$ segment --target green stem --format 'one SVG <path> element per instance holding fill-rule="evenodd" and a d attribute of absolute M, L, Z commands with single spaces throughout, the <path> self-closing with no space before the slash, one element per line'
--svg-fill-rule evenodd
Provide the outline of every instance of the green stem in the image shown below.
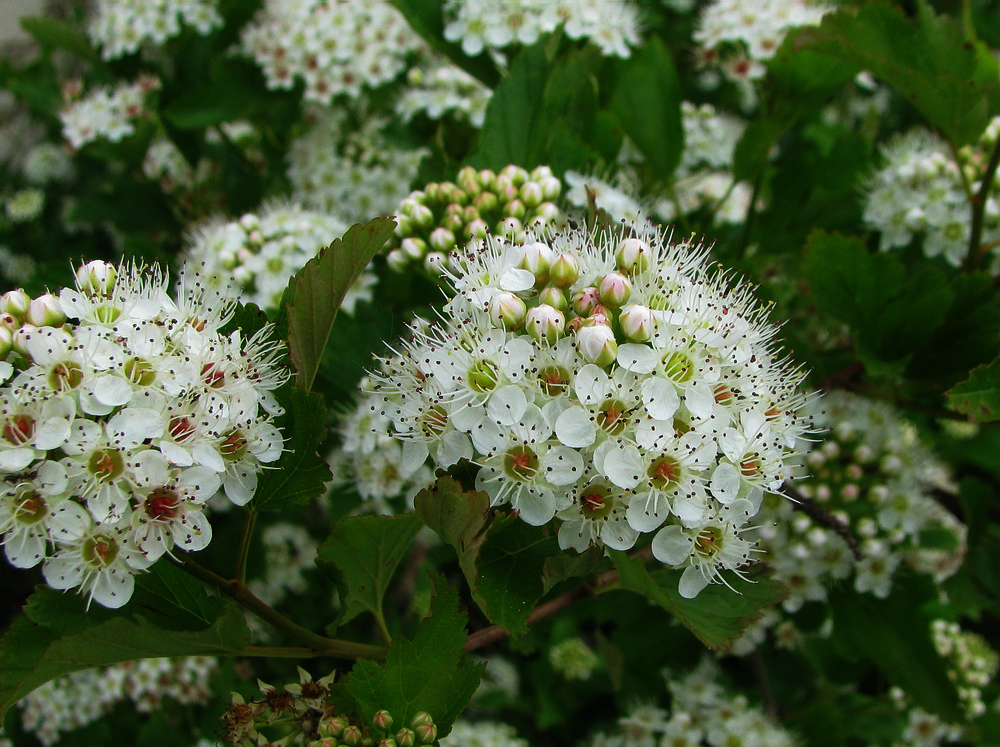
<path fill-rule="evenodd" d="M 235 579 L 240 586 L 245 586 L 246 582 L 246 569 L 249 552 L 257 514 L 254 508 L 248 509 L 242 537 L 238 552 L 236 566 Z"/>
<path fill-rule="evenodd" d="M 239 654 L 240 656 L 264 658 L 289 658 L 293 659 L 306 658 L 312 658 L 326 655 L 326 653 L 318 650 L 306 647 L 287 647 L 247 645 Z"/>
<path fill-rule="evenodd" d="M 982 237 L 986 204 L 1000 161 L 1000 136 L 993 147 L 987 167 L 983 175 L 979 190 L 971 199 L 972 216 L 970 233 L 969 248 L 966 260 L 966 269 L 973 270 L 977 268 L 986 252 L 982 244 Z"/>
<path fill-rule="evenodd" d="M 381 609 L 378 609 L 374 616 L 380 633 L 383 639 L 387 645 L 391 645 L 392 637 L 389 632 Z"/>
<path fill-rule="evenodd" d="M 257 597 L 245 586 L 235 581 L 228 580 L 205 568 L 186 556 L 180 563 L 180 567 L 188 573 L 233 599 L 247 609 L 276 628 L 304 644 L 317 656 L 321 655 L 339 658 L 352 659 L 363 658 L 381 660 L 386 656 L 386 647 L 328 638 L 319 635 L 299 625 L 275 610 Z"/>
<path fill-rule="evenodd" d="M 754 220 L 756 216 L 756 208 L 763 179 L 763 171 L 754 181 L 750 202 L 744 220 L 744 224 L 739 246 L 739 256 L 741 259 L 745 258 L 750 241 L 752 226 Z"/>

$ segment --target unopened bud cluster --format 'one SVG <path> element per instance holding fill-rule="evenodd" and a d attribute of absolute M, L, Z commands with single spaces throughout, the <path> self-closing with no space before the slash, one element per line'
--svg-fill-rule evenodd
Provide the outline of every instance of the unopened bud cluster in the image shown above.
<path fill-rule="evenodd" d="M 625 551 L 644 533 L 654 533 L 652 553 L 665 564 L 683 570 L 680 593 L 692 598 L 727 569 L 738 572 L 751 560 L 752 544 L 741 536 L 766 492 L 776 491 L 790 474 L 796 441 L 811 425 L 798 411 L 808 399 L 799 388 L 804 375 L 776 352 L 774 334 L 745 286 L 731 287 L 726 278 L 706 268 L 704 247 L 670 243 L 660 231 L 647 225 L 639 235 L 623 237 L 574 229 L 548 237 L 531 235 L 519 245 L 491 235 L 454 257 L 446 275 L 454 293 L 437 325 L 415 325 L 397 354 L 383 360 L 370 388 L 383 399 L 378 412 L 388 417 L 407 457 L 420 464 L 429 453 L 436 466 L 446 467 L 464 458 L 480 466 L 476 486 L 490 495 L 494 505 L 510 504 L 529 524 L 542 525 L 558 518 L 560 546 L 583 552 L 592 544 Z"/>
<path fill-rule="evenodd" d="M 983 699 L 982 689 L 991 683 L 1000 667 L 1000 657 L 981 636 L 964 630 L 956 623 L 938 619 L 931 624 L 932 638 L 936 651 L 947 661 L 949 678 L 955 683 L 961 704 L 968 718 L 976 718 L 986 713 L 987 707 Z"/>
<path fill-rule="evenodd" d="M 552 223 L 560 215 L 555 203 L 561 193 L 561 184 L 548 167 L 540 166 L 529 172 L 511 164 L 498 173 L 466 167 L 459 172 L 456 182 L 432 183 L 406 197 L 398 206 L 396 239 L 388 255 L 389 266 L 401 271 L 414 266 L 422 267 L 435 275 L 450 267 L 452 254 L 464 250 L 471 242 L 484 239 L 488 234 L 507 237 L 515 242 L 524 240 L 526 229 L 540 229 Z"/>
<path fill-rule="evenodd" d="M 300 669 L 300 682 L 285 686 L 283 691 L 261 682 L 260 687 L 264 697 L 249 702 L 234 692 L 231 705 L 223 716 L 223 737 L 227 742 L 248 747 L 269 743 L 264 735 L 278 722 L 286 734 L 290 723 L 296 727 L 292 734 L 281 739 L 281 745 L 303 745 L 307 747 L 412 747 L 434 744 L 437 739 L 437 728 L 430 713 L 418 712 L 405 724 L 400 724 L 388 710 L 378 710 L 366 723 L 339 711 L 329 700 L 330 687 L 334 674 L 315 681 L 305 671 Z"/>
<path fill-rule="evenodd" d="M 830 517 L 826 524 L 787 502 L 766 498 L 761 515 L 765 524 L 758 532 L 773 575 L 790 589 L 784 604 L 785 610 L 796 611 L 804 602 L 827 600 L 827 581 L 852 578 L 855 590 L 884 598 L 890 593 L 894 574 L 903 563 L 940 581 L 953 574 L 961 562 L 965 551 L 966 528 L 931 497 L 932 490 L 947 488 L 948 476 L 943 464 L 921 443 L 913 426 L 887 405 L 838 391 L 823 398 L 823 413 L 816 421 L 831 428 L 827 438 L 805 457 L 809 477 L 795 483 L 800 493 Z M 852 535 L 858 541 L 861 558 L 856 560 L 845 537 Z"/>
<path fill-rule="evenodd" d="M 184 261 L 188 272 L 198 272 L 207 281 L 245 303 L 253 303 L 264 309 L 276 310 L 290 278 L 325 247 L 346 232 L 347 225 L 337 218 L 322 212 L 306 210 L 291 204 L 278 204 L 266 208 L 260 213 L 248 213 L 234 221 L 216 220 L 196 229 L 189 239 Z M 371 299 L 371 288 L 378 280 L 372 272 L 364 272 L 345 297 L 341 310 L 352 313 L 357 302 Z"/>
<path fill-rule="evenodd" d="M 167 293 L 167 278 L 157 268 L 92 262 L 77 269 L 75 287 L 33 298 L 20 289 L 0 296 L 0 382 L 0 496 L 0 537 L 6 557 L 17 568 L 39 566 L 46 581 L 56 589 L 77 588 L 106 607 L 121 607 L 132 596 L 135 575 L 176 547 L 193 551 L 208 546 L 213 532 L 205 514 L 207 501 L 222 488 L 231 502 L 242 506 L 253 496 L 262 464 L 275 461 L 282 451 L 282 436 L 270 419 L 282 411 L 271 392 L 288 379 L 278 360 L 282 351 L 268 326 L 248 339 L 238 330 L 226 335 L 220 331 L 232 314 L 232 304 L 201 287 L 197 278 L 185 278 L 174 298 Z"/>

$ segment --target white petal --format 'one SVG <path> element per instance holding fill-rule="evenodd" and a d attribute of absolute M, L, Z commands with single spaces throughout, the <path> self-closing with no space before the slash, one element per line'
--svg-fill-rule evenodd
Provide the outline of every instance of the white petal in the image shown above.
<path fill-rule="evenodd" d="M 643 381 L 640 388 L 642 399 L 650 416 L 656 420 L 665 421 L 672 419 L 680 404 L 680 399 L 673 384 L 668 380 L 658 377 L 652 377 Z"/>
<path fill-rule="evenodd" d="M 457 431 L 449 431 L 443 437 L 438 447 L 436 455 L 439 466 L 446 467 L 453 465 L 462 459 L 471 460 L 473 456 L 472 444 L 468 435 Z M 413 474 L 404 468 L 404 474 L 408 475 Z"/>
<path fill-rule="evenodd" d="M 709 583 L 708 579 L 696 566 L 690 566 L 684 571 L 679 582 L 678 591 L 683 598 L 692 599 L 696 597 Z"/>
<path fill-rule="evenodd" d="M 683 563 L 687 560 L 692 549 L 691 541 L 680 526 L 670 525 L 659 531 L 652 541 L 651 547 L 654 557 L 666 564 L 675 566 Z"/>
<path fill-rule="evenodd" d="M 630 501 L 626 515 L 629 525 L 638 532 L 645 533 L 651 532 L 659 528 L 670 514 L 670 507 L 668 501 L 661 494 L 654 492 L 638 494 Z"/>
<path fill-rule="evenodd" d="M 548 490 L 532 489 L 524 489 L 519 492 L 512 502 L 513 507 L 520 512 L 520 518 L 530 525 L 537 526 L 544 525 L 552 519 L 556 509 L 553 495 Z"/>
<path fill-rule="evenodd" d="M 487 405 L 487 414 L 493 421 L 502 425 L 512 425 L 520 420 L 525 413 L 528 403 L 524 391 L 515 384 L 498 388 L 491 396 Z"/>
<path fill-rule="evenodd" d="M 689 387 L 685 393 L 684 402 L 689 412 L 695 417 L 701 419 L 705 419 L 711 416 L 715 405 L 714 391 L 706 384 L 700 382 Z"/>
<path fill-rule="evenodd" d="M 616 550 L 626 550 L 631 549 L 634 545 L 639 534 L 626 523 L 621 521 L 616 522 L 610 521 L 605 523 L 601 532 L 601 540 L 610 548 Z"/>
<path fill-rule="evenodd" d="M 69 420 L 55 417 L 49 417 L 42 420 L 35 432 L 34 443 L 37 449 L 46 450 L 55 449 L 65 444 L 70 435 L 71 429 Z"/>
<path fill-rule="evenodd" d="M 19 536 L 8 536 L 4 545 L 5 554 L 10 562 L 14 567 L 24 569 L 31 568 L 41 562 L 45 552 L 45 543 L 42 537 L 30 531 L 22 531 Z"/>
<path fill-rule="evenodd" d="M 588 363 L 581 368 L 574 378 L 574 389 L 580 401 L 585 404 L 603 403 L 613 392 L 611 381 L 607 374 L 598 366 Z"/>
<path fill-rule="evenodd" d="M 131 384 L 121 377 L 113 374 L 105 374 L 94 378 L 92 386 L 93 393 L 96 399 L 103 404 L 114 407 L 124 405 L 131 400 L 133 393 Z"/>
<path fill-rule="evenodd" d="M 402 463 L 401 467 L 404 472 L 412 473 L 426 462 L 429 452 L 426 443 L 409 439 L 402 442 Z"/>
<path fill-rule="evenodd" d="M 210 523 L 201 511 L 188 511 L 185 516 L 185 523 L 174 527 L 173 535 L 177 545 L 185 550 L 196 551 L 204 549 L 212 540 L 212 529 Z"/>
<path fill-rule="evenodd" d="M 540 467 L 546 481 L 556 486 L 566 486 L 575 483 L 583 473 L 583 460 L 579 453 L 572 449 L 562 446 L 554 446 L 544 453 L 540 460 Z"/>
<path fill-rule="evenodd" d="M 660 354 L 649 346 L 644 344 L 626 343 L 618 347 L 617 361 L 623 368 L 638 374 L 646 374 L 652 372 L 660 362 Z"/>
<path fill-rule="evenodd" d="M 616 485 L 621 488 L 626 489 L 634 488 L 644 478 L 646 468 L 643 460 L 637 448 L 629 444 L 619 446 L 608 454 L 604 461 L 604 475 Z"/>
<path fill-rule="evenodd" d="M 93 599 L 105 607 L 116 609 L 126 604 L 133 594 L 134 586 L 134 580 L 132 574 L 124 570 L 114 569 L 99 573 L 93 587 Z"/>
<path fill-rule="evenodd" d="M 741 481 L 739 472 L 734 465 L 727 463 L 720 463 L 713 472 L 709 490 L 720 503 L 727 504 L 735 500 L 738 496 Z"/>
<path fill-rule="evenodd" d="M 580 407 L 573 406 L 563 411 L 556 421 L 555 426 L 555 433 L 560 442 L 566 446 L 577 448 L 585 448 L 595 443 L 597 430 L 592 414 Z"/>
<path fill-rule="evenodd" d="M 72 588 L 78 585 L 83 575 L 82 560 L 66 555 L 48 558 L 42 566 L 42 573 L 47 583 L 55 589 L 64 590 Z"/>
<path fill-rule="evenodd" d="M 524 291 L 533 287 L 536 281 L 534 274 L 527 270 L 516 268 L 508 268 L 502 275 L 499 280 L 499 285 L 502 290 L 513 292 Z"/>
<path fill-rule="evenodd" d="M 33 448 L 23 447 L 22 448 L 8 449 L 0 451 L 0 472 L 17 472 L 23 470 L 30 464 L 34 457 L 34 452 Z"/>

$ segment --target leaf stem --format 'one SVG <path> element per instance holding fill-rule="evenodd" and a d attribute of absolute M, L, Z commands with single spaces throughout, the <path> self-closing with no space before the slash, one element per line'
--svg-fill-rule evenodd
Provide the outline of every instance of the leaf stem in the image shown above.
<path fill-rule="evenodd" d="M 248 509 L 238 553 L 235 574 L 235 579 L 240 586 L 245 586 L 246 580 L 246 569 L 248 556 L 252 537 L 257 516 L 257 511 L 253 508 Z"/>
<path fill-rule="evenodd" d="M 385 659 L 386 647 L 328 638 L 319 635 L 299 625 L 274 609 L 258 598 L 244 585 L 234 580 L 230 581 L 197 563 L 187 556 L 180 561 L 180 567 L 188 573 L 233 599 L 247 609 L 276 628 L 304 644 L 316 656 L 327 656 L 339 658 L 354 659 L 363 658 L 379 660 Z"/>
<path fill-rule="evenodd" d="M 988 164 L 983 176 L 978 192 L 971 197 L 971 223 L 968 253 L 966 259 L 966 270 L 975 270 L 985 255 L 989 245 L 983 246 L 982 241 L 986 203 L 1000 162 L 1000 139 L 999 137 L 993 147 Z"/>

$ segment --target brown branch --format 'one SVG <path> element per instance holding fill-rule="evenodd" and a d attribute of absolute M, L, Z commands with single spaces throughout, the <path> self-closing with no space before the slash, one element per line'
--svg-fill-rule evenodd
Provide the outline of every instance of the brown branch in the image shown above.
<path fill-rule="evenodd" d="M 857 561 L 864 559 L 859 542 L 848 526 L 835 516 L 827 509 L 805 496 L 787 481 L 782 488 L 785 495 L 792 500 L 794 509 L 804 513 L 818 523 L 832 531 L 847 543 Z"/>
<path fill-rule="evenodd" d="M 777 721 L 779 717 L 779 708 L 772 689 L 766 670 L 763 659 L 760 653 L 759 649 L 755 649 L 751 657 L 751 661 L 755 677 L 757 680 L 762 700 L 766 714 L 772 719 Z"/>

